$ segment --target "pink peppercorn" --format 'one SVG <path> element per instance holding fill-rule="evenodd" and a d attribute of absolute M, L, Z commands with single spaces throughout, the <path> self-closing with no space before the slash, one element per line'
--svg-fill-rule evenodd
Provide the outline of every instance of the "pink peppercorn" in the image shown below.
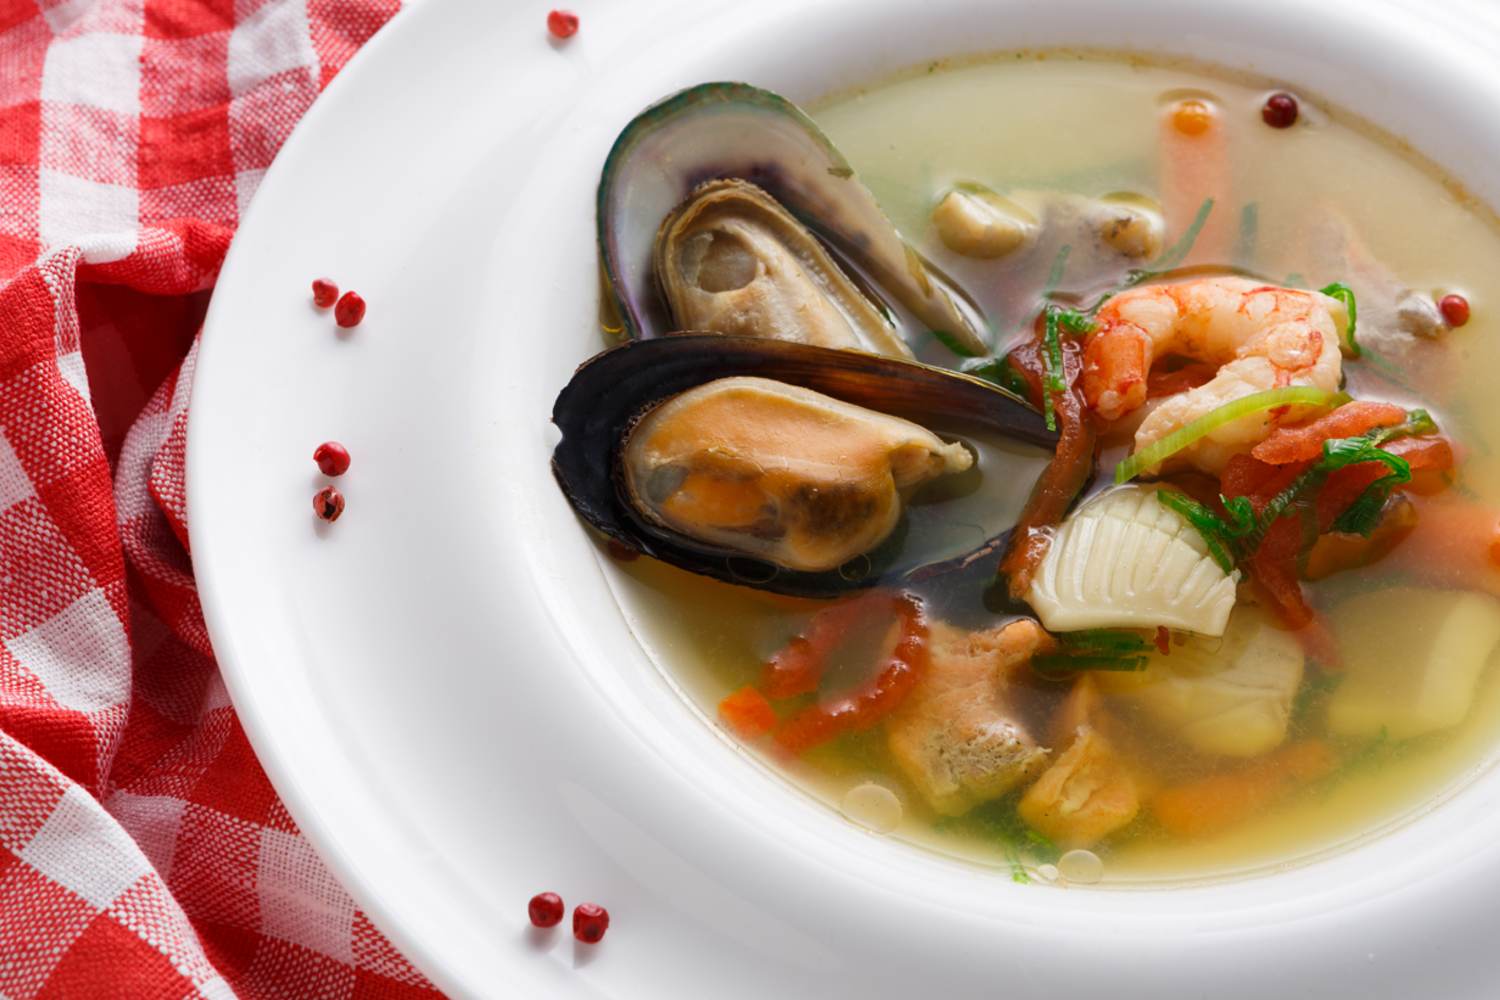
<path fill-rule="evenodd" d="M 547 26 L 550 34 L 559 39 L 566 39 L 572 37 L 579 29 L 579 19 L 577 15 L 567 10 L 554 9 L 547 15 Z"/>
<path fill-rule="evenodd" d="M 325 278 L 317 278 L 312 283 L 313 302 L 320 308 L 328 308 L 334 305 L 339 296 L 338 286 L 330 280 Z"/>
<path fill-rule="evenodd" d="M 557 893 L 545 892 L 535 895 L 528 903 L 528 914 L 530 921 L 534 926 L 541 928 L 550 928 L 562 922 L 565 910 L 564 902 Z"/>
<path fill-rule="evenodd" d="M 1456 294 L 1449 294 L 1442 297 L 1438 304 L 1445 321 L 1452 327 L 1460 327 L 1466 324 L 1470 317 L 1470 305 L 1464 296 Z"/>
<path fill-rule="evenodd" d="M 313 454 L 313 459 L 323 474 L 332 477 L 336 477 L 345 473 L 349 468 L 351 459 L 348 451 L 341 443 L 334 441 L 328 441 L 318 445 Z"/>
<path fill-rule="evenodd" d="M 333 486 L 326 486 L 315 494 L 313 501 L 313 507 L 316 514 L 320 519 L 330 522 L 336 521 L 341 515 L 345 508 L 345 500 L 341 492 Z"/>
<path fill-rule="evenodd" d="M 583 943 L 594 944 L 601 940 L 609 925 L 609 914 L 604 908 L 592 903 L 584 903 L 575 908 L 573 916 L 573 933 L 575 938 Z"/>
<path fill-rule="evenodd" d="M 338 300 L 334 308 L 335 321 L 339 327 L 349 328 L 358 325 L 364 317 L 366 310 L 366 303 L 360 295 L 352 291 L 344 293 Z"/>
<path fill-rule="evenodd" d="M 1281 129 L 1288 128 L 1296 122 L 1299 114 L 1298 102 L 1291 94 L 1280 92 L 1271 95 L 1266 101 L 1262 109 L 1262 117 L 1264 122 L 1271 127 Z"/>

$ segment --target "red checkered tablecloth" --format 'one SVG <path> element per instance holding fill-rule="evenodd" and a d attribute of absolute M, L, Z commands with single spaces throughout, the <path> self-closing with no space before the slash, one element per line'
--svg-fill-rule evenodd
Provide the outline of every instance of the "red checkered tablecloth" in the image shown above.
<path fill-rule="evenodd" d="M 183 481 L 184 432 L 198 326 L 235 225 L 280 144 L 329 79 L 394 11 L 398 0 L 0 0 L 0 997 L 431 997 L 435 992 L 371 925 L 301 836 L 258 766 L 225 693 L 206 634 L 188 556 Z"/>

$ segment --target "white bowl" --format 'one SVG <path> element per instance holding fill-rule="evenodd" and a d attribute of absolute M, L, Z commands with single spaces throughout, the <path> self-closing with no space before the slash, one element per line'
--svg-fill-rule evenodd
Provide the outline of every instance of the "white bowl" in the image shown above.
<path fill-rule="evenodd" d="M 193 397 L 188 470 L 194 559 L 215 646 L 249 736 L 296 819 L 377 922 L 446 990 L 465 995 L 1036 997 L 1497 996 L 1491 921 L 1500 916 L 1500 775 L 1486 771 L 1430 814 L 1342 853 L 1275 875 L 1203 887 L 1123 892 L 1031 887 L 858 830 L 747 758 L 695 713 L 643 653 L 615 604 L 598 558 L 549 476 L 550 403 L 576 363 L 597 349 L 592 192 L 605 151 L 621 125 L 650 100 L 703 79 L 745 79 L 803 100 L 936 57 L 1024 47 L 1093 46 L 1185 55 L 1267 75 L 1360 113 L 1413 143 L 1493 205 L 1500 201 L 1500 84 L 1483 31 L 1456 16 L 1368 1 L 1218 0 L 986 2 L 635 0 L 585 11 L 582 32 L 565 46 L 548 44 L 534 6 L 426 1 L 380 34 L 313 109 L 273 166 L 235 243 L 212 305 Z M 525 900 L 543 888 L 608 905 L 614 926 L 594 950 L 526 926 Z M 312 446 L 330 436 L 351 446 L 347 514 L 327 529 L 311 521 Z M 307 302 L 307 281 L 324 272 L 367 296 L 367 322 L 343 338 Z"/>

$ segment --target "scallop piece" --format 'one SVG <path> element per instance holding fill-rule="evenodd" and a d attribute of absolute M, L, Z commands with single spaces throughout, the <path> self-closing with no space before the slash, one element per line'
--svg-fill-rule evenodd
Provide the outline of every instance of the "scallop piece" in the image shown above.
<path fill-rule="evenodd" d="M 1098 675 L 1098 682 L 1110 697 L 1131 705 L 1172 736 L 1205 753 L 1239 757 L 1259 756 L 1279 746 L 1286 737 L 1293 700 L 1304 675 L 1304 653 L 1295 635 L 1277 627 L 1262 610 L 1245 606 L 1232 615 L 1222 639 L 1193 636 L 1172 645 L 1166 655 L 1153 651 L 1143 672 Z"/>
<path fill-rule="evenodd" d="M 932 212 L 932 221 L 942 242 L 951 250 L 963 256 L 985 259 L 999 258 L 1035 241 L 1040 226 L 1036 217 L 1022 206 L 981 185 L 965 183 L 954 187 L 938 203 Z"/>
<path fill-rule="evenodd" d="M 1336 736 L 1370 738 L 1383 733 L 1395 740 L 1408 739 L 1455 727 L 1469 716 L 1476 697 L 1476 688 L 1500 646 L 1500 600 L 1489 594 L 1473 591 L 1436 590 L 1414 587 L 1390 587 L 1353 596 L 1334 608 L 1329 619 L 1343 653 L 1344 677 L 1328 702 L 1327 729 Z"/>
<path fill-rule="evenodd" d="M 794 217 L 758 186 L 742 180 L 722 179 L 703 184 L 663 221 L 654 249 L 654 273 L 675 319 L 682 328 L 792 341 L 830 348 L 863 350 L 899 357 L 911 357 L 911 351 L 892 323 L 849 278 L 820 243 Z"/>
<path fill-rule="evenodd" d="M 1125 257 L 1138 260 L 1156 258 L 1162 251 L 1165 231 L 1164 220 L 1159 205 L 1145 196 L 1126 192 L 1119 192 L 1102 196 L 1094 201 L 1086 213 L 1093 228 L 1102 242 Z"/>
<path fill-rule="evenodd" d="M 1438 307 L 1431 297 L 1411 290 L 1406 290 L 1399 294 L 1395 303 L 1396 327 L 1402 331 L 1425 339 L 1435 339 L 1447 331 L 1448 327 Z"/>
<path fill-rule="evenodd" d="M 663 526 L 702 542 L 722 546 L 793 570 L 815 572 L 833 569 L 879 545 L 893 530 L 903 511 L 903 498 L 924 483 L 943 474 L 966 470 L 974 460 L 962 443 L 948 443 L 915 423 L 835 399 L 806 388 L 757 377 L 739 376 L 715 380 L 671 398 L 648 412 L 626 439 L 623 461 L 626 491 L 642 512 Z"/>
<path fill-rule="evenodd" d="M 1210 554 L 1200 534 L 1181 515 L 1160 503 L 1153 487 L 1131 484 L 1108 490 L 1084 504 L 1059 527 L 1025 597 L 1046 628 L 1055 632 L 1104 627 L 1151 628 L 1162 626 L 1212 636 L 1222 635 L 1236 599 L 1237 573 L 1226 573 Z"/>

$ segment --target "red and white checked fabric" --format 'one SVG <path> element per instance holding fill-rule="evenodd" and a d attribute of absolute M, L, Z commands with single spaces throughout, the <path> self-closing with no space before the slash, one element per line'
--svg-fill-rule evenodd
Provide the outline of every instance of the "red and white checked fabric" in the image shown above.
<path fill-rule="evenodd" d="M 320 862 L 271 789 L 225 696 L 197 602 L 184 521 L 184 432 L 198 325 L 235 225 L 279 145 L 328 80 L 394 11 L 398 0 L 0 0 L 0 997 L 432 997 L 436 991 L 383 939 Z"/>

